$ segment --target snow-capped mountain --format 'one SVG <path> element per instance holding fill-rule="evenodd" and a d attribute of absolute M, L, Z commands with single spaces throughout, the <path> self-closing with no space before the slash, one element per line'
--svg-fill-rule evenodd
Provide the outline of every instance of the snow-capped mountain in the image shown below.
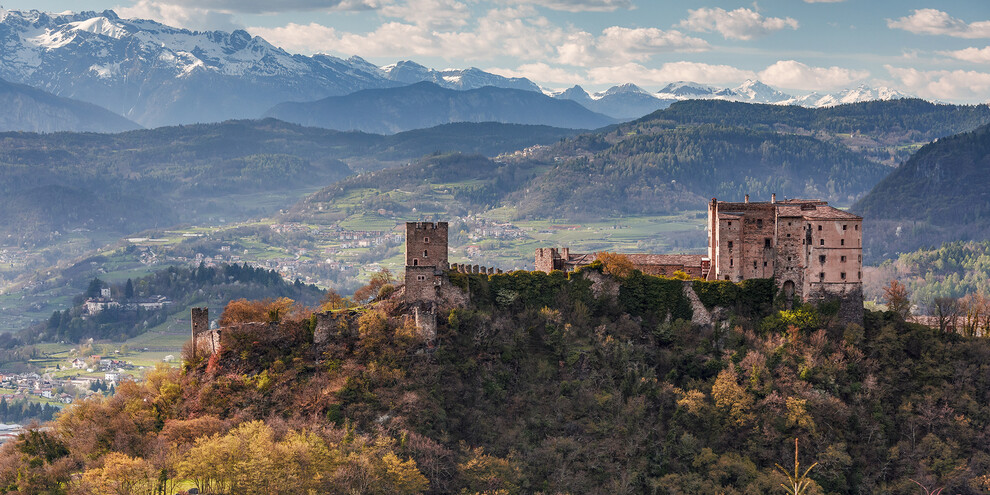
<path fill-rule="evenodd" d="M 757 80 L 747 80 L 738 87 L 731 90 L 738 101 L 744 101 L 754 103 L 778 103 L 793 98 L 792 96 L 782 92 L 763 83 Z"/>
<path fill-rule="evenodd" d="M 435 71 L 407 61 L 381 68 L 358 57 L 345 59 L 324 55 L 307 56 L 292 54 L 242 30 L 198 32 L 175 28 L 148 20 L 119 18 L 113 11 L 55 14 L 0 10 L 0 78 L 40 88 L 55 94 L 97 104 L 147 126 L 224 120 L 234 118 L 256 118 L 273 105 L 287 101 L 309 101 L 368 89 L 394 87 L 427 80 L 452 89 L 470 89 L 489 85 L 536 91 L 540 88 L 526 79 L 502 77 L 476 69 Z"/>
<path fill-rule="evenodd" d="M 563 91 L 549 93 L 553 98 L 572 100 L 593 111 L 621 120 L 631 120 L 668 106 L 675 100 L 671 99 L 658 99 L 635 84 L 626 84 L 612 87 L 604 91 L 591 95 L 578 85 Z"/>
<path fill-rule="evenodd" d="M 385 78 L 399 83 L 412 84 L 425 81 L 433 83 L 445 88 L 459 90 L 475 89 L 487 86 L 541 92 L 540 87 L 528 79 L 522 78 L 509 78 L 485 72 L 477 68 L 434 70 L 411 61 L 400 61 L 400 62 L 380 68 Z"/>

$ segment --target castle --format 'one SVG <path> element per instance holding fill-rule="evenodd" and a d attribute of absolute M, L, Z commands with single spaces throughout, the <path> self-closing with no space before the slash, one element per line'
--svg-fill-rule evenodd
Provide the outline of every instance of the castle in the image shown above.
<path fill-rule="evenodd" d="M 853 321 L 862 320 L 862 217 L 831 207 L 825 201 L 791 199 L 778 202 L 774 194 L 769 202 L 750 202 L 747 194 L 744 202 L 724 202 L 713 198 L 708 206 L 708 255 L 675 255 L 625 254 L 633 266 L 645 273 L 657 275 L 671 275 L 676 271 L 707 280 L 730 280 L 736 282 L 753 278 L 775 278 L 786 305 L 796 300 L 806 301 L 839 300 L 842 320 Z M 547 272 L 554 270 L 570 271 L 593 262 L 597 255 L 572 253 L 566 248 L 539 248 L 535 254 L 535 268 Z"/>
<path fill-rule="evenodd" d="M 624 254 L 634 267 L 646 274 L 668 276 L 681 272 L 697 278 L 738 282 L 747 279 L 774 278 L 786 307 L 796 301 L 839 301 L 839 321 L 854 322 L 863 320 L 862 275 L 862 218 L 830 206 L 825 201 L 792 199 L 778 202 L 774 194 L 769 202 L 750 202 L 748 195 L 743 203 L 713 200 L 708 204 L 708 255 L 678 254 Z M 448 222 L 406 222 L 406 243 L 404 301 L 415 317 L 416 325 L 428 342 L 435 338 L 438 307 L 457 306 L 466 303 L 466 294 L 449 283 L 448 271 L 495 274 L 502 270 L 477 266 L 453 265 L 448 262 Z M 535 253 L 535 270 L 549 273 L 554 270 L 571 271 L 596 261 L 596 254 L 576 254 L 565 248 L 538 248 Z M 210 329 L 207 308 L 192 308 L 192 350 L 194 358 L 198 348 L 213 354 L 220 346 L 222 329 Z M 328 311 L 318 315 L 314 341 L 325 341 L 340 316 Z"/>

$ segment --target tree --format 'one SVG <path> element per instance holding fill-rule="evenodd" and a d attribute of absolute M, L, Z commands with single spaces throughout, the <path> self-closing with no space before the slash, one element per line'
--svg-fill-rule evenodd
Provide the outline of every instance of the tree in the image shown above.
<path fill-rule="evenodd" d="M 85 293 L 86 297 L 96 298 L 101 296 L 101 291 L 103 287 L 103 282 L 98 278 L 94 278 L 90 283 Z"/>
<path fill-rule="evenodd" d="M 632 273 L 634 267 L 631 261 L 625 255 L 621 254 L 602 251 L 595 254 L 596 260 L 603 264 L 604 272 L 619 277 L 625 277 Z"/>
<path fill-rule="evenodd" d="M 910 316 L 910 303 L 908 291 L 906 287 L 895 279 L 891 281 L 884 289 L 884 298 L 887 303 L 888 310 L 896 313 L 900 315 L 905 319 Z"/>
<path fill-rule="evenodd" d="M 365 303 L 378 298 L 379 295 L 383 293 L 382 289 L 387 285 L 390 285 L 396 280 L 388 269 L 382 269 L 380 272 L 373 274 L 368 284 L 356 290 L 353 297 L 356 303 Z"/>
<path fill-rule="evenodd" d="M 134 297 L 134 288 L 132 280 L 128 277 L 125 287 L 124 292 L 124 296 L 126 299 L 130 299 Z"/>
<path fill-rule="evenodd" d="M 962 308 L 958 299 L 948 297 L 935 297 L 929 305 L 929 311 L 936 319 L 940 331 L 945 332 L 950 330 L 954 330 L 957 326 L 957 320 L 960 315 Z"/>

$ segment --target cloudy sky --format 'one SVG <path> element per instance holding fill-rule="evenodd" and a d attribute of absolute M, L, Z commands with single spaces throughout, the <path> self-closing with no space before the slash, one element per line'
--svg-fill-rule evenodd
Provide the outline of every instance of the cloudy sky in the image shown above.
<path fill-rule="evenodd" d="M 859 85 L 888 86 L 922 97 L 962 103 L 990 102 L 990 2 L 986 0 L 767 0 L 757 2 L 642 0 L 10 0 L 0 2 L 6 8 L 54 11 L 114 9 L 122 17 L 150 18 L 189 29 L 245 29 L 291 52 L 309 54 L 358 55 L 380 65 L 408 59 L 436 68 L 473 66 L 508 76 L 525 76 L 548 88 L 560 88 L 578 84 L 595 90 L 630 81 L 653 91 L 672 81 L 685 80 L 730 87 L 752 78 L 791 92 L 832 91 Z"/>

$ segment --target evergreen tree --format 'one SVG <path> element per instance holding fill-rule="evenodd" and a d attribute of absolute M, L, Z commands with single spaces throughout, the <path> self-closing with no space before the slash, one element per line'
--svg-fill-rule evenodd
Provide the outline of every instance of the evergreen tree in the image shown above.
<path fill-rule="evenodd" d="M 134 289 L 132 279 L 128 278 L 125 286 L 124 295 L 125 299 L 130 299 L 134 297 Z"/>

